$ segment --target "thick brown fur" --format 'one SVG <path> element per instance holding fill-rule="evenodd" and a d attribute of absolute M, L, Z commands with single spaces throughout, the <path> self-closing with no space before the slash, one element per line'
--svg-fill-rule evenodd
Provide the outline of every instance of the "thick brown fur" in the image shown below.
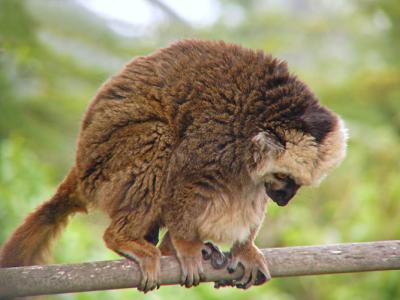
<path fill-rule="evenodd" d="M 0 262 L 1 266 L 27 265 L 37 263 L 42 251 L 69 214 L 90 207 L 101 208 L 112 220 L 104 236 L 107 247 L 139 263 L 143 273 L 140 289 L 146 291 L 155 288 L 158 284 L 160 250 L 156 246 L 159 227 L 167 227 L 167 240 L 160 246 L 163 253 L 176 253 L 182 268 L 182 282 L 188 286 L 196 285 L 202 277 L 201 248 L 204 240 L 234 243 L 232 262 L 238 263 L 237 257 L 249 268 L 239 285 L 247 287 L 254 283 L 257 270 L 269 276 L 266 264 L 253 242 L 264 215 L 264 209 L 267 202 L 266 190 L 285 187 L 276 183 L 286 176 L 297 186 L 315 184 L 343 159 L 345 150 L 345 137 L 343 124 L 336 115 L 321 105 L 306 85 L 288 71 L 286 63 L 263 53 L 220 42 L 185 40 L 176 43 L 149 56 L 136 58 L 101 88 L 89 107 L 82 123 L 75 166 L 53 198 L 28 217 L 4 246 Z"/>

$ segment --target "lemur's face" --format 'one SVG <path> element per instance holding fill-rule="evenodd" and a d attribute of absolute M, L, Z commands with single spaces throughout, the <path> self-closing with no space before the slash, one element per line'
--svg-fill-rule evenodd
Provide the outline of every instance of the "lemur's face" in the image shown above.
<path fill-rule="evenodd" d="M 345 155 L 347 135 L 343 122 L 338 118 L 336 123 L 332 130 L 326 134 L 325 138 L 318 143 L 313 136 L 292 129 L 281 133 L 285 140 L 285 145 L 278 145 L 268 135 L 260 134 L 253 138 L 253 142 L 265 145 L 264 156 L 259 161 L 256 172 L 260 181 L 264 182 L 267 195 L 280 206 L 285 206 L 294 196 L 301 186 L 317 185 L 325 178 L 328 173 L 342 161 Z"/>

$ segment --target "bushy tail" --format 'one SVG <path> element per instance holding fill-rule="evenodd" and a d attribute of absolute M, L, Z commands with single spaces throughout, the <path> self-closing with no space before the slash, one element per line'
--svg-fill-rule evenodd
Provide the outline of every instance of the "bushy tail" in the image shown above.
<path fill-rule="evenodd" d="M 77 177 L 75 169 L 72 169 L 58 188 L 56 193 L 51 199 L 40 206 L 26 218 L 22 225 L 17 228 L 3 246 L 0 251 L 0 267 L 10 267 L 34 265 L 44 263 L 51 241 L 56 237 L 58 232 L 63 228 L 67 221 L 70 214 L 81 211 L 86 212 L 86 205 L 77 197 Z"/>

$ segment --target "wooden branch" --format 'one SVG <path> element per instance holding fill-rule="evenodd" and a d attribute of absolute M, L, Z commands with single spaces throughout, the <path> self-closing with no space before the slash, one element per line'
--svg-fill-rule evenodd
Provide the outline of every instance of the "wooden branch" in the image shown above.
<path fill-rule="evenodd" d="M 35 295 L 78 292 L 136 287 L 140 279 L 140 273 L 136 264 L 126 260 L 118 260 L 68 265 L 49 265 L 0 269 L 0 298 Z M 342 244 L 319 246 L 310 246 L 264 249 L 262 250 L 268 262 L 272 277 L 277 277 L 372 271 L 391 270 L 400 270 L 400 240 L 375 242 Z M 161 285 L 170 285 L 179 283 L 180 272 L 179 265 L 174 257 L 163 257 L 161 263 Z M 214 270 L 209 262 L 205 262 L 206 281 L 210 282 L 223 279 L 232 279 L 241 277 L 241 269 L 232 275 L 225 270 Z"/>

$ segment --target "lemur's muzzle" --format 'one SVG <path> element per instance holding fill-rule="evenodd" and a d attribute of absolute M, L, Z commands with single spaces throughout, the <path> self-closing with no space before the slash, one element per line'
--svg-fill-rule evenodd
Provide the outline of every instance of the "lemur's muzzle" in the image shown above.
<path fill-rule="evenodd" d="M 294 180 L 289 177 L 288 177 L 283 180 L 285 184 L 283 188 L 277 189 L 273 189 L 271 184 L 267 183 L 265 185 L 267 195 L 276 203 L 280 206 L 284 206 L 288 204 L 288 203 L 293 197 L 296 193 L 300 186 L 296 184 Z"/>

